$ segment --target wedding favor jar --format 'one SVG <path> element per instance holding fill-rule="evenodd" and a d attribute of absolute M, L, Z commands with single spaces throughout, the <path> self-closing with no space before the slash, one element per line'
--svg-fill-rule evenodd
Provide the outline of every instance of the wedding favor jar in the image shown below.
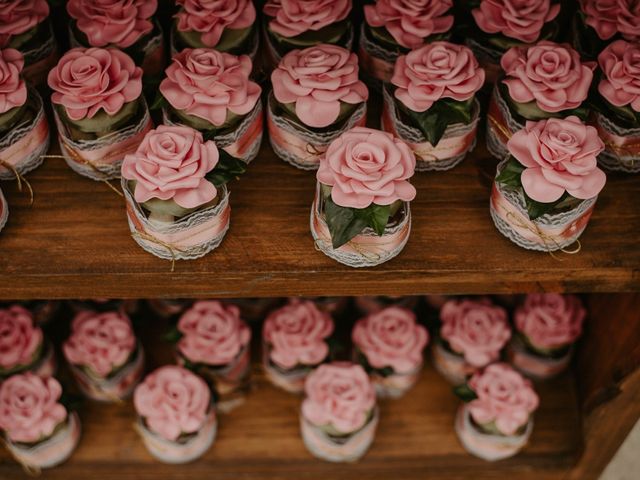
<path fill-rule="evenodd" d="M 360 313 L 366 316 L 370 314 L 377 313 L 388 307 L 395 306 L 414 311 L 418 304 L 419 297 L 415 296 L 356 296 L 354 300 L 355 305 Z"/>

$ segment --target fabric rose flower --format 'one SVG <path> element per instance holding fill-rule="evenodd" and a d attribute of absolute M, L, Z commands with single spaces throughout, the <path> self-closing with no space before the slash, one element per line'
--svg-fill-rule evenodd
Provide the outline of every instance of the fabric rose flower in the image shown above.
<path fill-rule="evenodd" d="M 501 307 L 493 305 L 487 300 L 450 300 L 444 304 L 440 312 L 441 325 L 440 335 L 449 345 L 453 351 L 462 355 L 467 363 L 476 368 L 481 368 L 498 359 L 501 350 L 511 338 L 511 331 L 508 323 L 506 311 Z"/>
<path fill-rule="evenodd" d="M 263 338 L 270 346 L 269 357 L 276 365 L 284 369 L 291 369 L 299 365 L 316 365 L 322 362 L 330 352 L 326 339 L 333 333 L 334 325 L 330 315 L 319 310 L 315 303 L 310 301 L 295 301 L 271 313 L 264 322 L 263 329 Z"/>
<path fill-rule="evenodd" d="M 249 343 L 251 336 L 251 331 L 244 321 L 240 317 L 240 309 L 234 305 L 225 305 L 218 301 L 199 301 L 183 314 L 179 320 L 177 328 L 183 336 L 178 343 L 178 352 L 193 363 L 203 363 L 209 365 L 225 365 L 233 361 Z"/>
<path fill-rule="evenodd" d="M 176 3 L 182 7 L 175 16 L 177 20 L 177 29 L 182 32 L 193 31 L 201 33 L 201 42 L 208 47 L 214 47 L 218 44 L 225 29 L 244 29 L 252 26 L 256 20 L 256 12 L 252 0 L 177 0 Z"/>
<path fill-rule="evenodd" d="M 27 99 L 27 89 L 25 81 L 21 78 L 21 74 L 24 64 L 23 56 L 18 50 L 12 49 L 0 50 L 0 115 L 14 108 L 24 105 Z"/>
<path fill-rule="evenodd" d="M 310 30 L 316 31 L 334 23 L 344 20 L 350 12 L 352 7 L 352 0 L 268 0 L 263 9 L 265 15 L 272 18 L 269 22 L 269 28 L 274 32 L 285 37 L 293 37 Z"/>
<path fill-rule="evenodd" d="M 61 384 L 54 378 L 42 378 L 31 373 L 26 373 L 12 376 L 0 385 L 0 427 L 11 442 L 34 443 L 42 440 L 52 435 L 56 427 L 67 418 L 67 412 L 64 406 L 59 402 L 62 392 Z"/>
<path fill-rule="evenodd" d="M 143 203 L 153 198 L 164 200 L 174 199 L 175 203 L 184 208 L 196 208 L 214 199 L 218 193 L 215 186 L 205 178 L 206 174 L 216 167 L 219 157 L 218 149 L 213 141 L 204 141 L 201 133 L 189 127 L 160 125 L 157 129 L 148 132 L 135 153 L 126 155 L 122 165 L 122 176 L 126 179 L 136 181 L 134 196 L 137 203 Z"/>
<path fill-rule="evenodd" d="M 630 106 L 635 112 L 640 112 L 640 45 L 629 43 L 623 40 L 618 40 L 609 45 L 597 58 L 604 75 L 598 86 L 599 93 L 610 103 L 618 107 Z"/>
<path fill-rule="evenodd" d="M 129 318 L 118 312 L 110 312 L 100 313 L 84 311 L 77 314 L 73 320 L 71 327 L 71 335 L 63 345 L 63 351 L 67 360 L 72 364 L 87 367 L 98 376 L 104 378 L 108 376 L 111 372 L 125 364 L 136 347 L 136 339 Z"/>
<path fill-rule="evenodd" d="M 374 203 L 380 205 L 389 205 L 398 200 L 409 201 L 415 199 L 416 189 L 408 181 L 415 171 L 415 156 L 407 144 L 388 133 L 362 127 L 355 127 L 341 135 L 330 144 L 325 154 L 321 159 L 317 177 L 318 181 L 332 187 L 331 194 L 332 199 L 337 205 L 354 208 L 365 208 Z"/>
<path fill-rule="evenodd" d="M 20 35 L 30 30 L 39 24 L 49 16 L 49 6 L 47 0 L 7 0 L 0 3 L 0 47 L 7 46 L 12 36 Z"/>
<path fill-rule="evenodd" d="M 170 441 L 175 441 L 183 434 L 190 434 L 198 432 L 201 428 L 206 418 L 210 408 L 211 398 L 209 387 L 200 377 L 181 367 L 169 365 L 158 369 L 146 377 L 144 381 L 136 387 L 134 394 L 134 405 L 137 412 L 143 419 L 149 430 Z"/>
<path fill-rule="evenodd" d="M 498 363 L 487 366 L 483 371 L 474 374 L 468 382 L 469 387 L 473 390 L 478 398 L 469 403 L 469 411 L 474 421 L 480 425 L 495 423 L 496 428 L 505 435 L 513 435 L 517 433 L 518 429 L 527 424 L 531 415 L 538 407 L 539 399 L 532 387 L 530 381 L 525 379 L 508 365 L 503 363 Z"/>
<path fill-rule="evenodd" d="M 352 339 L 355 345 L 365 356 L 370 366 L 376 369 L 390 367 L 397 373 L 409 373 L 421 365 L 423 361 L 422 352 L 428 341 L 428 333 L 425 327 L 416 323 L 416 316 L 412 311 L 404 308 L 392 306 L 361 319 L 356 323 L 352 332 Z"/>
<path fill-rule="evenodd" d="M 345 362 L 336 362 L 334 363 L 321 365 L 308 376 L 305 383 L 305 389 L 306 397 L 302 405 L 302 415 L 311 423 L 318 426 L 331 426 L 339 432 L 347 434 L 360 429 L 366 424 L 371 411 L 375 406 L 375 391 L 367 374 L 361 366 Z"/>
<path fill-rule="evenodd" d="M 453 0 L 379 0 L 373 5 L 365 5 L 364 10 L 366 21 L 371 27 L 384 27 L 391 35 L 398 44 L 406 48 L 413 49 L 421 46 L 426 38 L 432 35 L 447 32 L 453 25 L 454 19 L 453 15 L 447 15 L 453 6 Z"/>
<path fill-rule="evenodd" d="M 472 14 L 478 27 L 486 33 L 500 33 L 508 37 L 527 43 L 535 42 L 539 36 L 544 24 L 556 18 L 560 11 L 560 4 L 551 4 L 551 0 L 481 0 L 479 8 L 472 9 Z"/>
<path fill-rule="evenodd" d="M 507 143 L 508 150 L 525 168 L 521 175 L 521 180 L 525 193 L 532 199 L 539 202 L 550 203 L 559 200 L 565 192 L 578 199 L 590 199 L 599 194 L 606 182 L 606 174 L 597 167 L 597 156 L 604 150 L 604 145 L 595 128 L 584 124 L 575 115 L 563 119 L 551 119 L 535 122 L 527 121 L 525 128 L 515 133 Z"/>
<path fill-rule="evenodd" d="M 636 41 L 640 40 L 640 2 L 636 1 L 620 0 L 618 2 L 620 8 L 618 17 L 617 26 L 618 30 L 623 37 L 624 38 L 631 41 Z"/>
<path fill-rule="evenodd" d="M 396 62 L 391 83 L 396 86 L 395 97 L 411 110 L 418 112 L 423 112 L 429 109 L 434 103 L 442 98 L 451 98 L 457 101 L 469 100 L 483 86 L 485 78 L 485 72 L 479 65 L 471 50 L 467 47 L 446 42 L 433 42 L 411 52 L 405 56 L 400 56 Z"/>
<path fill-rule="evenodd" d="M 504 54 L 501 60 L 501 65 L 507 77 L 502 81 L 508 88 L 510 97 L 516 102 L 523 103 L 535 101 L 538 107 L 545 112 L 558 112 L 579 107 L 587 97 L 593 76 L 593 71 L 596 66 L 594 62 L 581 63 L 579 53 L 570 47 L 547 41 L 543 41 L 531 47 L 513 47 Z"/>
<path fill-rule="evenodd" d="M 358 79 L 358 59 L 356 55 L 341 47 L 323 44 L 302 50 L 294 50 L 284 56 L 271 76 L 274 95 L 279 103 L 295 103 L 295 111 L 298 118 L 308 126 L 319 128 L 327 127 L 337 120 L 341 111 L 341 103 L 356 104 L 364 102 L 368 99 L 368 90 L 364 83 Z"/>
<path fill-rule="evenodd" d="M 68 117 L 72 120 L 81 120 L 85 118 L 93 118 L 101 109 L 111 116 L 120 111 L 124 104 L 138 99 L 142 91 L 142 69 L 136 66 L 131 58 L 122 51 L 114 49 L 88 48 L 90 49 L 76 48 L 67 52 L 60 60 L 57 66 L 48 73 L 48 84 L 53 91 L 51 99 L 53 103 L 64 106 Z"/>
<path fill-rule="evenodd" d="M 240 115 L 247 115 L 260 99 L 261 87 L 249 79 L 252 68 L 252 61 L 246 54 L 239 57 L 209 49 L 186 49 L 172 57 L 172 63 L 166 70 L 167 77 L 160 83 L 160 92 L 174 108 L 208 121 L 218 127 L 225 123 L 228 112 Z"/>
<path fill-rule="evenodd" d="M 517 330 L 523 334 L 534 347 L 542 349 L 554 349 L 563 347 L 572 343 L 580 336 L 586 312 L 577 296 L 548 293 L 550 294 L 531 294 L 526 297 L 524 304 L 516 309 L 514 318 Z"/>
<path fill-rule="evenodd" d="M 626 40 L 634 40 L 640 38 L 640 3 L 627 0 L 580 0 L 580 6 L 585 19 L 586 25 L 591 26 L 596 32 L 600 39 L 605 40 L 609 40 L 619 32 Z"/>
<path fill-rule="evenodd" d="M 12 369 L 19 366 L 28 366 L 33 362 L 39 349 L 43 342 L 43 334 L 41 329 L 34 325 L 32 313 L 20 306 L 15 305 L 5 309 L 0 310 L 0 368 L 6 370 Z"/>
<path fill-rule="evenodd" d="M 70 17 L 76 20 L 76 27 L 87 36 L 90 45 L 94 47 L 104 47 L 108 45 L 113 45 L 123 49 L 132 45 L 142 37 L 153 30 L 153 24 L 151 20 L 157 9 L 157 0 L 69 0 L 66 7 Z"/>

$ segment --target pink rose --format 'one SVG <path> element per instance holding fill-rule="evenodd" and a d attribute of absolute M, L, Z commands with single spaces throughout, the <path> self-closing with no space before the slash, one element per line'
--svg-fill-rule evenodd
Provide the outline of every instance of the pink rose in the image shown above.
<path fill-rule="evenodd" d="M 602 40 L 607 40 L 614 36 L 618 31 L 618 18 L 620 9 L 618 0 L 580 0 L 580 6 L 585 18 L 585 23 L 593 28 Z"/>
<path fill-rule="evenodd" d="M 635 112 L 640 112 L 640 45 L 627 42 L 623 40 L 618 40 L 609 45 L 597 58 L 604 75 L 598 86 L 598 91 L 607 101 L 616 106 L 621 107 L 629 105 Z"/>
<path fill-rule="evenodd" d="M 190 434 L 198 432 L 204 424 L 211 406 L 211 394 L 208 386 L 199 376 L 179 366 L 168 365 L 160 368 L 147 376 L 144 381 L 136 387 L 134 394 L 134 406 L 137 412 L 143 419 L 148 429 L 165 439 L 175 441 L 183 434 Z"/>
<path fill-rule="evenodd" d="M 256 20 L 256 13 L 255 8 L 251 0 L 177 0 L 176 3 L 182 7 L 175 16 L 177 20 L 177 29 L 182 32 L 195 31 L 201 33 L 201 42 L 208 47 L 214 47 L 218 44 L 225 29 L 244 29 L 252 26 Z"/>
<path fill-rule="evenodd" d="M 619 9 L 620 8 L 617 21 L 617 28 L 621 35 L 626 39 L 632 41 L 636 41 L 640 40 L 640 2 L 636 1 L 622 0 L 618 0 Z"/>
<path fill-rule="evenodd" d="M 365 208 L 374 203 L 380 205 L 389 205 L 398 200 L 409 201 L 415 199 L 416 189 L 408 181 L 415 171 L 415 156 L 407 144 L 388 133 L 363 127 L 354 127 L 333 141 L 320 161 L 320 166 L 316 176 L 319 182 L 333 187 L 331 193 L 332 199 L 337 205 L 354 208 Z"/>
<path fill-rule="evenodd" d="M 71 120 L 81 120 L 85 118 L 93 118 L 102 108 L 108 115 L 113 115 L 119 112 L 124 104 L 138 99 L 142 91 L 142 69 L 136 66 L 131 58 L 120 50 L 114 49 L 88 48 L 90 49 L 75 48 L 63 55 L 56 66 L 48 73 L 48 84 L 53 91 L 51 99 L 53 103 L 64 106 L 67 114 Z"/>
<path fill-rule="evenodd" d="M 476 368 L 481 368 L 498 359 L 501 351 L 511 337 L 511 330 L 507 318 L 507 313 L 503 308 L 491 304 L 490 300 L 450 300 L 445 303 L 440 312 L 441 325 L 440 335 L 449 345 L 454 352 L 462 355 L 467 363 Z"/>
<path fill-rule="evenodd" d="M 247 115 L 260 99 L 261 87 L 249 79 L 252 69 L 252 60 L 246 54 L 239 57 L 209 49 L 185 49 L 173 57 L 171 65 L 166 69 L 167 78 L 160 83 L 160 92 L 174 108 L 208 121 L 217 127 L 223 125 L 227 119 L 228 111 L 238 115 Z"/>
<path fill-rule="evenodd" d="M 421 366 L 423 361 L 422 352 L 428 341 L 428 333 L 425 327 L 416 323 L 416 316 L 412 311 L 401 307 L 392 306 L 361 319 L 356 323 L 352 332 L 352 339 L 355 345 L 365 356 L 369 364 L 376 369 L 391 367 L 395 373 L 409 373 Z"/>
<path fill-rule="evenodd" d="M 514 318 L 516 327 L 530 342 L 534 347 L 542 349 L 552 349 L 564 347 L 572 343 L 580 336 L 586 312 L 577 296 L 548 293 L 550 294 L 531 294 L 527 296 L 523 305 L 517 308 Z"/>
<path fill-rule="evenodd" d="M 5 0 L 0 3 L 0 47 L 6 46 L 13 36 L 19 35 L 28 31 L 35 27 L 49 16 L 49 6 L 47 1 L 43 0 Z"/>
<path fill-rule="evenodd" d="M 67 412 L 64 406 L 58 402 L 62 393 L 61 384 L 54 378 L 42 378 L 31 373 L 26 373 L 12 376 L 0 385 L 0 429 L 4 431 L 11 442 L 34 443 L 43 440 L 52 435 L 56 427 L 67 418 Z"/>
<path fill-rule="evenodd" d="M 474 391 L 478 398 L 469 403 L 469 411 L 474 421 L 480 425 L 495 423 L 496 428 L 505 435 L 513 435 L 529 421 L 530 416 L 538 407 L 539 399 L 532 387 L 530 381 L 525 379 L 511 367 L 504 363 L 498 363 L 487 366 L 483 371 L 475 373 L 468 382 L 470 388 Z"/>
<path fill-rule="evenodd" d="M 604 150 L 604 145 L 595 128 L 585 125 L 577 116 L 571 116 L 564 119 L 551 119 L 535 122 L 527 121 L 525 128 L 515 133 L 507 143 L 508 151 L 526 168 L 521 175 L 521 180 L 524 190 L 529 197 L 538 202 L 549 203 L 557 201 L 566 192 L 578 199 L 590 199 L 599 194 L 606 182 L 606 174 L 597 167 L 597 156 Z"/>
<path fill-rule="evenodd" d="M 16 107 L 19 107 L 25 104 L 27 97 L 27 89 L 25 81 L 22 79 L 21 74 L 24 64 L 23 55 L 18 50 L 12 49 L 0 50 L 0 115 Z"/>
<path fill-rule="evenodd" d="M 132 45 L 139 39 L 153 30 L 153 24 L 151 20 L 157 9 L 157 0 L 69 0 L 66 7 L 69 16 L 76 20 L 76 27 L 87 36 L 90 45 L 94 47 L 104 47 L 108 45 L 113 45 L 123 49 Z"/>
<path fill-rule="evenodd" d="M 425 39 L 431 35 L 446 32 L 453 26 L 454 19 L 453 15 L 445 15 L 453 6 L 453 0 L 379 0 L 373 5 L 364 5 L 364 10 L 366 21 L 371 27 L 385 27 L 398 44 L 406 48 L 414 49 L 422 45 Z"/>
<path fill-rule="evenodd" d="M 221 366 L 231 363 L 249 343 L 251 336 L 251 331 L 244 321 L 240 317 L 240 312 L 238 307 L 234 305 L 226 305 L 218 301 L 198 301 L 179 318 L 178 329 L 183 336 L 178 343 L 178 350 L 182 356 L 194 363 L 201 363 L 216 366 Z"/>
<path fill-rule="evenodd" d="M 335 362 L 321 365 L 308 376 L 305 382 L 305 389 L 306 397 L 302 405 L 302 415 L 311 423 L 318 426 L 331 426 L 339 432 L 346 434 L 357 431 L 365 425 L 376 402 L 375 391 L 367 374 L 361 366 L 345 362 Z"/>
<path fill-rule="evenodd" d="M 265 15 L 272 18 L 269 22 L 269 28 L 274 32 L 285 37 L 293 37 L 310 30 L 316 31 L 334 23 L 344 20 L 350 13 L 352 6 L 351 0 L 268 0 L 263 9 Z"/>
<path fill-rule="evenodd" d="M 504 54 L 501 60 L 501 65 L 507 77 L 502 81 L 508 88 L 511 98 L 515 101 L 521 103 L 527 103 L 535 100 L 538 107 L 545 112 L 558 112 L 579 107 L 587 97 L 592 79 L 595 62 L 581 63 L 579 54 L 574 49 L 567 45 L 562 45 L 547 41 L 543 41 L 531 47 L 513 47 Z"/>
<path fill-rule="evenodd" d="M 32 313 L 20 306 L 14 305 L 8 308 L 0 310 L 0 368 L 4 370 L 9 370 L 21 366 L 28 366 L 34 362 L 36 354 L 43 343 L 43 334 L 41 329 L 34 325 Z"/>
<path fill-rule="evenodd" d="M 326 127 L 334 123 L 340 115 L 341 103 L 358 104 L 368 100 L 368 90 L 364 83 L 358 79 L 358 59 L 356 55 L 341 47 L 322 44 L 301 50 L 294 50 L 284 56 L 271 76 L 274 94 L 277 101 L 281 103 L 295 103 L 296 116 L 308 126 L 320 128 Z"/>
<path fill-rule="evenodd" d="M 157 129 L 148 132 L 135 153 L 125 155 L 122 166 L 122 176 L 127 179 L 136 181 L 134 196 L 137 203 L 143 203 L 153 198 L 165 200 L 173 199 L 175 203 L 184 208 L 196 208 L 213 200 L 217 194 L 215 186 L 205 178 L 206 174 L 216 167 L 219 157 L 218 149 L 213 141 L 204 141 L 201 133 L 189 127 L 160 125 Z"/>
<path fill-rule="evenodd" d="M 272 312 L 266 319 L 263 326 L 263 338 L 270 347 L 270 359 L 278 366 L 284 369 L 291 369 L 299 365 L 315 366 L 320 363 L 327 357 L 329 350 L 326 340 L 332 333 L 334 328 L 333 320 L 330 315 L 319 310 L 313 301 L 293 301 L 283 307 Z"/>
<path fill-rule="evenodd" d="M 544 24 L 556 18 L 560 11 L 560 4 L 551 4 L 551 0 L 481 0 L 479 8 L 472 9 L 472 14 L 478 27 L 486 33 L 500 33 L 508 37 L 527 43 L 535 42 L 539 36 Z"/>
<path fill-rule="evenodd" d="M 395 65 L 391 83 L 396 86 L 395 97 L 411 110 L 418 112 L 423 112 L 429 109 L 434 103 L 442 98 L 451 98 L 457 101 L 469 100 L 484 84 L 485 72 L 479 65 L 471 50 L 464 46 L 441 41 L 428 44 L 398 58 Z"/>
<path fill-rule="evenodd" d="M 111 372 L 124 365 L 136 348 L 136 339 L 129 319 L 125 314 L 117 312 L 98 313 L 89 311 L 82 311 L 76 315 L 72 322 L 71 329 L 71 334 L 63 346 L 63 352 L 68 362 L 74 365 L 87 367 L 98 376 L 104 378 L 108 376 Z"/>

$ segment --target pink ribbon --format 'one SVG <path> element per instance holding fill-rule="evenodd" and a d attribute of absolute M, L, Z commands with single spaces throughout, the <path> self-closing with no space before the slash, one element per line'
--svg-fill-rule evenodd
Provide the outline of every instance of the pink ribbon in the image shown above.
<path fill-rule="evenodd" d="M 0 152 L 0 159 L 9 164 L 18 167 L 23 160 L 27 158 L 35 151 L 42 147 L 43 143 L 46 142 L 49 135 L 49 128 L 46 116 L 44 113 L 29 132 L 17 141 Z M 0 171 L 8 170 L 5 167 L 0 165 Z"/>
<path fill-rule="evenodd" d="M 508 347 L 507 354 L 510 363 L 517 369 L 526 375 L 538 379 L 542 380 L 551 378 L 563 372 L 567 368 L 571 358 L 571 352 L 560 358 L 549 358 L 536 355 L 527 351 L 521 341 L 514 338 L 510 343 Z"/>
<path fill-rule="evenodd" d="M 361 38 L 358 54 L 361 69 L 374 78 L 383 82 L 390 82 L 394 71 L 394 64 L 386 61 L 384 59 L 372 56 L 367 50 L 364 44 L 364 39 Z"/>

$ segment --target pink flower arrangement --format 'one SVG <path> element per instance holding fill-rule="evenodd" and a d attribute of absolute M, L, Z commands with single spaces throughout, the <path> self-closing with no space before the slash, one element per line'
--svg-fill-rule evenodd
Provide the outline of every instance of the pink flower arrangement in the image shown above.
<path fill-rule="evenodd" d="M 390 366 L 396 373 L 409 373 L 422 365 L 423 360 L 422 353 L 429 339 L 428 333 L 425 327 L 417 323 L 415 314 L 410 310 L 399 307 L 392 306 L 363 318 L 356 323 L 352 332 L 353 343 L 366 358 L 370 366 L 376 369 L 383 369 Z"/>
<path fill-rule="evenodd" d="M 394 96 L 408 108 L 417 112 L 423 112 L 429 109 L 434 103 L 442 98 L 451 98 L 458 101 L 463 101 L 472 98 L 483 85 L 485 78 L 485 72 L 479 65 L 471 50 L 464 46 L 441 41 L 431 43 L 415 50 L 404 56 L 400 56 L 396 62 L 391 83 L 397 87 Z"/>
<path fill-rule="evenodd" d="M 22 79 L 21 74 L 24 64 L 23 55 L 18 51 L 14 49 L 5 49 L 0 51 L 0 115 L 14 108 L 24 105 L 27 99 L 27 87 L 25 81 Z"/>
<path fill-rule="evenodd" d="M 237 56 L 208 49 L 186 49 L 174 56 L 171 64 L 166 70 L 167 77 L 160 83 L 160 92 L 173 107 L 186 113 L 203 119 L 218 127 L 224 124 L 229 112 L 238 115 L 247 115 L 260 99 L 261 87 L 249 79 L 252 68 L 252 61 L 247 55 Z"/>
<path fill-rule="evenodd" d="M 41 329 L 34 325 L 31 313 L 19 305 L 15 305 L 5 309 L 0 310 L 0 368 L 4 370 L 9 370 L 21 366 L 28 366 L 37 360 L 36 355 L 43 343 L 44 337 Z"/>
<path fill-rule="evenodd" d="M 560 4 L 552 4 L 550 0 L 481 0 L 479 7 L 472 10 L 472 14 L 478 27 L 486 33 L 500 33 L 508 37 L 527 43 L 535 42 L 539 37 L 542 29 L 546 23 L 556 18 L 560 11 Z"/>
<path fill-rule="evenodd" d="M 299 365 L 315 366 L 325 360 L 329 353 L 329 348 L 326 340 L 333 333 L 334 325 L 330 315 L 318 309 L 313 301 L 294 301 L 272 312 L 266 319 L 263 326 L 263 339 L 270 346 L 269 357 L 276 365 L 284 369 L 291 369 Z"/>
<path fill-rule="evenodd" d="M 640 112 L 640 45 L 627 42 L 623 40 L 619 40 L 612 43 L 599 54 L 598 61 L 604 75 L 598 86 L 599 93 L 610 103 L 618 107 L 630 106 L 636 112 Z"/>
<path fill-rule="evenodd" d="M 587 97 L 595 66 L 595 62 L 581 62 L 579 54 L 571 47 L 547 41 L 542 41 L 535 45 L 528 47 L 513 47 L 504 54 L 501 60 L 501 65 L 506 75 L 503 81 L 508 88 L 510 97 L 516 102 L 525 103 L 535 101 L 540 110 L 553 113 L 578 108 Z"/>
<path fill-rule="evenodd" d="M 49 16 L 49 6 L 47 0 L 7 0 L 0 3 L 0 48 L 8 45 L 12 37 L 25 33 L 38 25 Z"/>
<path fill-rule="evenodd" d="M 475 373 L 468 382 L 469 388 L 475 392 L 477 399 L 470 402 L 468 406 L 471 416 L 475 422 L 481 426 L 493 423 L 500 432 L 505 435 L 515 435 L 519 429 L 528 423 L 531 415 L 538 407 L 539 399 L 530 382 L 508 365 L 503 363 L 498 363 L 487 366 L 483 371 Z"/>
<path fill-rule="evenodd" d="M 219 157 L 218 149 L 213 141 L 204 141 L 201 133 L 189 127 L 160 125 L 157 129 L 148 132 L 135 153 L 126 155 L 122 165 L 122 175 L 126 180 L 136 180 L 134 195 L 136 202 L 143 203 L 153 198 L 164 200 L 174 200 L 176 204 L 184 208 L 196 208 L 213 200 L 217 194 L 216 187 L 204 177 L 216 167 Z"/>
<path fill-rule="evenodd" d="M 177 20 L 177 29 L 182 32 L 193 31 L 201 33 L 201 42 L 208 47 L 215 47 L 219 42 L 225 29 L 243 29 L 251 27 L 256 20 L 256 12 L 252 0 L 177 0 L 176 3 L 182 7 L 175 16 Z"/>
<path fill-rule="evenodd" d="M 368 100 L 368 89 L 358 77 L 358 59 L 356 55 L 341 47 L 322 44 L 301 50 L 293 50 L 283 57 L 271 76 L 274 95 L 277 101 L 284 104 L 295 103 L 295 111 L 298 118 L 305 124 L 312 127 L 321 128 L 329 126 L 337 120 L 341 111 L 341 103 L 359 104 Z"/>
<path fill-rule="evenodd" d="M 535 348 L 546 350 L 561 348 L 571 344 L 580 336 L 586 312 L 577 296 L 548 293 L 550 294 L 531 294 L 526 297 L 524 304 L 516 309 L 514 317 L 517 330 L 524 335 L 530 344 Z"/>
<path fill-rule="evenodd" d="M 76 27 L 87 36 L 89 44 L 94 47 L 105 47 L 111 45 L 121 48 L 128 48 L 141 38 L 153 30 L 153 24 L 151 18 L 157 10 L 157 0 L 69 0 L 66 6 L 69 16 L 76 20 Z"/>
<path fill-rule="evenodd" d="M 597 196 L 606 183 L 606 175 L 597 166 L 597 157 L 605 147 L 595 128 L 585 125 L 577 116 L 571 116 L 564 119 L 551 119 L 535 122 L 527 121 L 525 128 L 515 133 L 507 143 L 508 150 L 525 168 L 521 175 L 521 183 L 526 194 L 535 201 L 549 203 L 559 200 L 565 192 L 578 199 L 589 199 Z"/>
<path fill-rule="evenodd" d="M 131 58 L 120 50 L 114 49 L 88 48 L 90 49 L 76 48 L 69 51 L 61 58 L 56 67 L 51 70 L 48 75 L 48 83 L 53 92 L 51 99 L 53 103 L 63 106 L 69 118 L 77 121 L 86 118 L 92 118 L 101 110 L 110 115 L 118 113 L 126 103 L 136 100 L 140 97 L 142 90 L 142 69 L 136 66 Z"/>
<path fill-rule="evenodd" d="M 453 6 L 453 0 L 378 0 L 372 5 L 364 5 L 365 21 L 372 27 L 384 27 L 399 45 L 406 48 L 413 49 L 422 45 L 427 37 L 449 31 L 453 25 L 454 17 L 449 13 Z"/>
<path fill-rule="evenodd" d="M 137 412 L 143 419 L 147 428 L 164 439 L 175 442 L 183 434 L 193 434 L 198 432 L 204 424 L 211 407 L 211 394 L 208 386 L 200 377 L 181 367 L 175 366 L 166 366 L 156 370 L 145 378 L 144 382 L 137 386 L 134 395 L 134 405 Z"/>
<path fill-rule="evenodd" d="M 241 318 L 239 308 L 234 305 L 225 305 L 218 301 L 198 301 L 180 317 L 178 324 L 178 331 L 183 335 L 178 344 L 178 350 L 180 354 L 191 362 L 217 366 L 229 364 L 236 359 L 249 343 L 251 336 L 251 331 Z"/>
<path fill-rule="evenodd" d="M 351 0 L 268 0 L 264 7 L 264 14 L 271 18 L 268 24 L 270 30 L 284 37 L 293 37 L 308 31 L 316 31 L 337 22 L 344 20 L 350 13 L 352 6 Z"/>
<path fill-rule="evenodd" d="M 618 33 L 628 40 L 635 40 L 640 38 L 640 3 L 626 0 L 580 0 L 580 6 L 585 18 L 585 23 L 593 28 L 601 40 L 608 40 Z"/>
<path fill-rule="evenodd" d="M 62 392 L 61 384 L 54 378 L 42 378 L 31 373 L 14 375 L 0 384 L 0 428 L 11 442 L 30 443 L 38 442 L 52 435 L 58 425 L 62 423 L 67 417 L 67 409 L 59 402 Z"/>
<path fill-rule="evenodd" d="M 467 363 L 476 368 L 481 368 L 498 359 L 501 351 L 511 337 L 511 331 L 508 323 L 506 311 L 502 308 L 491 304 L 490 300 L 450 300 L 445 303 L 440 312 L 441 325 L 440 335 L 449 345 L 453 351 L 463 356 Z"/>
<path fill-rule="evenodd" d="M 416 189 L 408 181 L 415 171 L 415 156 L 407 144 L 387 133 L 363 127 L 355 127 L 342 135 L 331 143 L 321 161 L 317 176 L 319 182 L 332 187 L 331 194 L 332 199 L 337 205 L 354 208 L 365 208 L 373 203 L 380 205 L 389 205 L 398 200 L 412 201 L 416 194 Z"/>

